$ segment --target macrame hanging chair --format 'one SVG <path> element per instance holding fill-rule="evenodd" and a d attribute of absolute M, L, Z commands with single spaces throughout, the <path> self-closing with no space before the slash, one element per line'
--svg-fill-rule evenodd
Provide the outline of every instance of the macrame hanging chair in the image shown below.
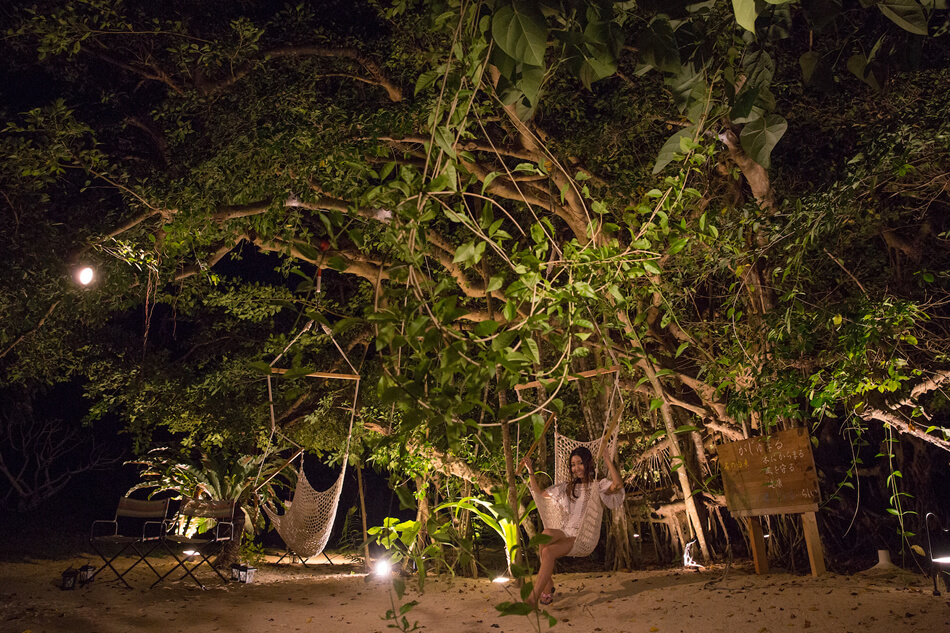
<path fill-rule="evenodd" d="M 359 390 L 359 375 L 326 326 L 322 327 L 355 374 L 336 376 L 355 381 L 355 386 L 348 433 L 341 471 L 335 483 L 328 490 L 320 491 L 314 489 L 305 474 L 302 457 L 292 502 L 287 502 L 285 512 L 281 514 L 266 505 L 261 506 L 289 550 L 298 557 L 304 560 L 323 553 L 330 536 L 341 496 L 348 458 Z M 271 376 L 267 376 L 271 415 L 272 436 L 277 431 L 274 415 Z M 289 345 L 287 349 L 305 332 L 313 325 L 312 320 Z M 318 377 L 331 378 L 335 376 L 327 373 L 319 373 Z M 271 367 L 279 360 L 279 356 L 271 363 Z"/>
<path fill-rule="evenodd" d="M 576 448 L 582 446 L 587 448 L 595 458 L 595 482 L 597 478 L 597 458 L 603 454 L 612 457 L 616 450 L 619 425 L 613 425 L 613 430 L 607 430 L 605 435 L 592 441 L 582 442 L 559 434 L 555 425 L 554 438 L 555 464 L 554 485 L 570 481 L 570 454 Z M 580 528 L 572 548 L 566 556 L 577 557 L 584 557 L 591 554 L 599 541 L 604 508 L 597 485 L 591 485 L 585 506 Z M 537 495 L 531 491 L 545 529 L 561 529 L 567 519 L 561 507 L 554 500 L 543 495 Z"/>
<path fill-rule="evenodd" d="M 307 559 L 322 553 L 328 542 L 338 507 L 346 469 L 345 463 L 336 481 L 330 488 L 324 491 L 315 490 L 308 481 L 302 465 L 298 472 L 296 486 L 292 502 L 288 502 L 286 512 L 281 515 L 266 505 L 262 507 L 288 548 L 300 558 Z"/>

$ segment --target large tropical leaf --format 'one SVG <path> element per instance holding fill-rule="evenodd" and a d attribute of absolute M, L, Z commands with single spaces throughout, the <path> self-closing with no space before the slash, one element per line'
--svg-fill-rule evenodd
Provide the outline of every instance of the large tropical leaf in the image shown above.
<path fill-rule="evenodd" d="M 740 136 L 741 144 L 745 152 L 759 164 L 767 169 L 770 165 L 770 155 L 772 150 L 787 130 L 787 123 L 784 118 L 778 115 L 773 114 L 755 120 L 744 127 Z"/>
<path fill-rule="evenodd" d="M 886 16 L 896 24 L 905 30 L 912 33 L 925 36 L 928 34 L 927 23 L 927 19 L 920 4 L 915 0 L 884 0 L 877 5 L 885 16 Z"/>
<path fill-rule="evenodd" d="M 755 0 L 732 0 L 733 7 L 737 22 L 740 26 L 749 31 L 754 33 L 755 29 L 755 22 L 757 15 L 755 4 Z"/>
<path fill-rule="evenodd" d="M 680 55 L 675 36 L 668 17 L 664 15 L 659 15 L 652 20 L 641 36 L 639 46 L 644 62 L 664 72 L 677 72 L 681 67 Z"/>
<path fill-rule="evenodd" d="M 520 1 L 500 8 L 495 14 L 492 21 L 492 36 L 498 46 L 514 60 L 534 66 L 543 66 L 547 40 L 548 29 L 543 15 L 535 3 Z"/>

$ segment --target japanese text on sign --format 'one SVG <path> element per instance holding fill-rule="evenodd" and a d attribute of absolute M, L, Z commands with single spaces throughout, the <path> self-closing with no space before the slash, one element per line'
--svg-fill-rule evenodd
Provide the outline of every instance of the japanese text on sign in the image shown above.
<path fill-rule="evenodd" d="M 724 484 L 728 509 L 736 516 L 756 516 L 760 515 L 808 512 L 817 510 L 819 495 L 818 482 L 808 434 L 805 429 L 793 429 L 766 436 L 719 445 L 719 462 Z"/>

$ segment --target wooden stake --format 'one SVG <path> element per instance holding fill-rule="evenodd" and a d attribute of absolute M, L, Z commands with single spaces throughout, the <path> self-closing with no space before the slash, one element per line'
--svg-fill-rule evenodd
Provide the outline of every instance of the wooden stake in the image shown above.
<path fill-rule="evenodd" d="M 748 517 L 749 533 L 753 555 L 755 569 L 757 574 L 761 575 L 769 573 L 769 567 L 762 526 L 760 516 Z"/>
<path fill-rule="evenodd" d="M 804 533 L 812 574 L 816 577 L 824 573 L 826 570 L 822 547 L 818 530 L 816 512 L 807 512 L 802 514 Z"/>

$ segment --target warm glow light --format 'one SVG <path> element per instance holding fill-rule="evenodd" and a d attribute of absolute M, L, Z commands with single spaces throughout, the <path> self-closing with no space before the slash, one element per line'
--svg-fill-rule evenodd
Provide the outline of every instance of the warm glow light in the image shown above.
<path fill-rule="evenodd" d="M 950 564 L 950 556 L 943 556 L 945 557 L 940 557 L 932 559 L 934 563 L 939 564 Z"/>
<path fill-rule="evenodd" d="M 191 550 L 187 550 L 183 551 L 184 556 L 191 557 L 197 555 L 199 552 Z"/>
<path fill-rule="evenodd" d="M 684 567 L 694 567 L 700 569 L 706 569 L 703 565 L 695 562 L 691 557 L 690 550 L 692 546 L 696 541 L 694 540 L 687 543 L 685 549 L 684 548 L 683 563 Z"/>
<path fill-rule="evenodd" d="M 80 271 L 78 276 L 79 282 L 83 285 L 87 285 L 91 283 L 94 277 L 94 272 L 90 267 L 85 267 Z"/>
<path fill-rule="evenodd" d="M 392 569 L 390 561 L 382 560 L 378 561 L 375 567 L 375 574 L 380 577 L 386 577 L 390 575 Z"/>
<path fill-rule="evenodd" d="M 507 577 L 502 575 L 495 578 L 492 582 L 502 584 L 509 582 L 510 579 Z"/>

